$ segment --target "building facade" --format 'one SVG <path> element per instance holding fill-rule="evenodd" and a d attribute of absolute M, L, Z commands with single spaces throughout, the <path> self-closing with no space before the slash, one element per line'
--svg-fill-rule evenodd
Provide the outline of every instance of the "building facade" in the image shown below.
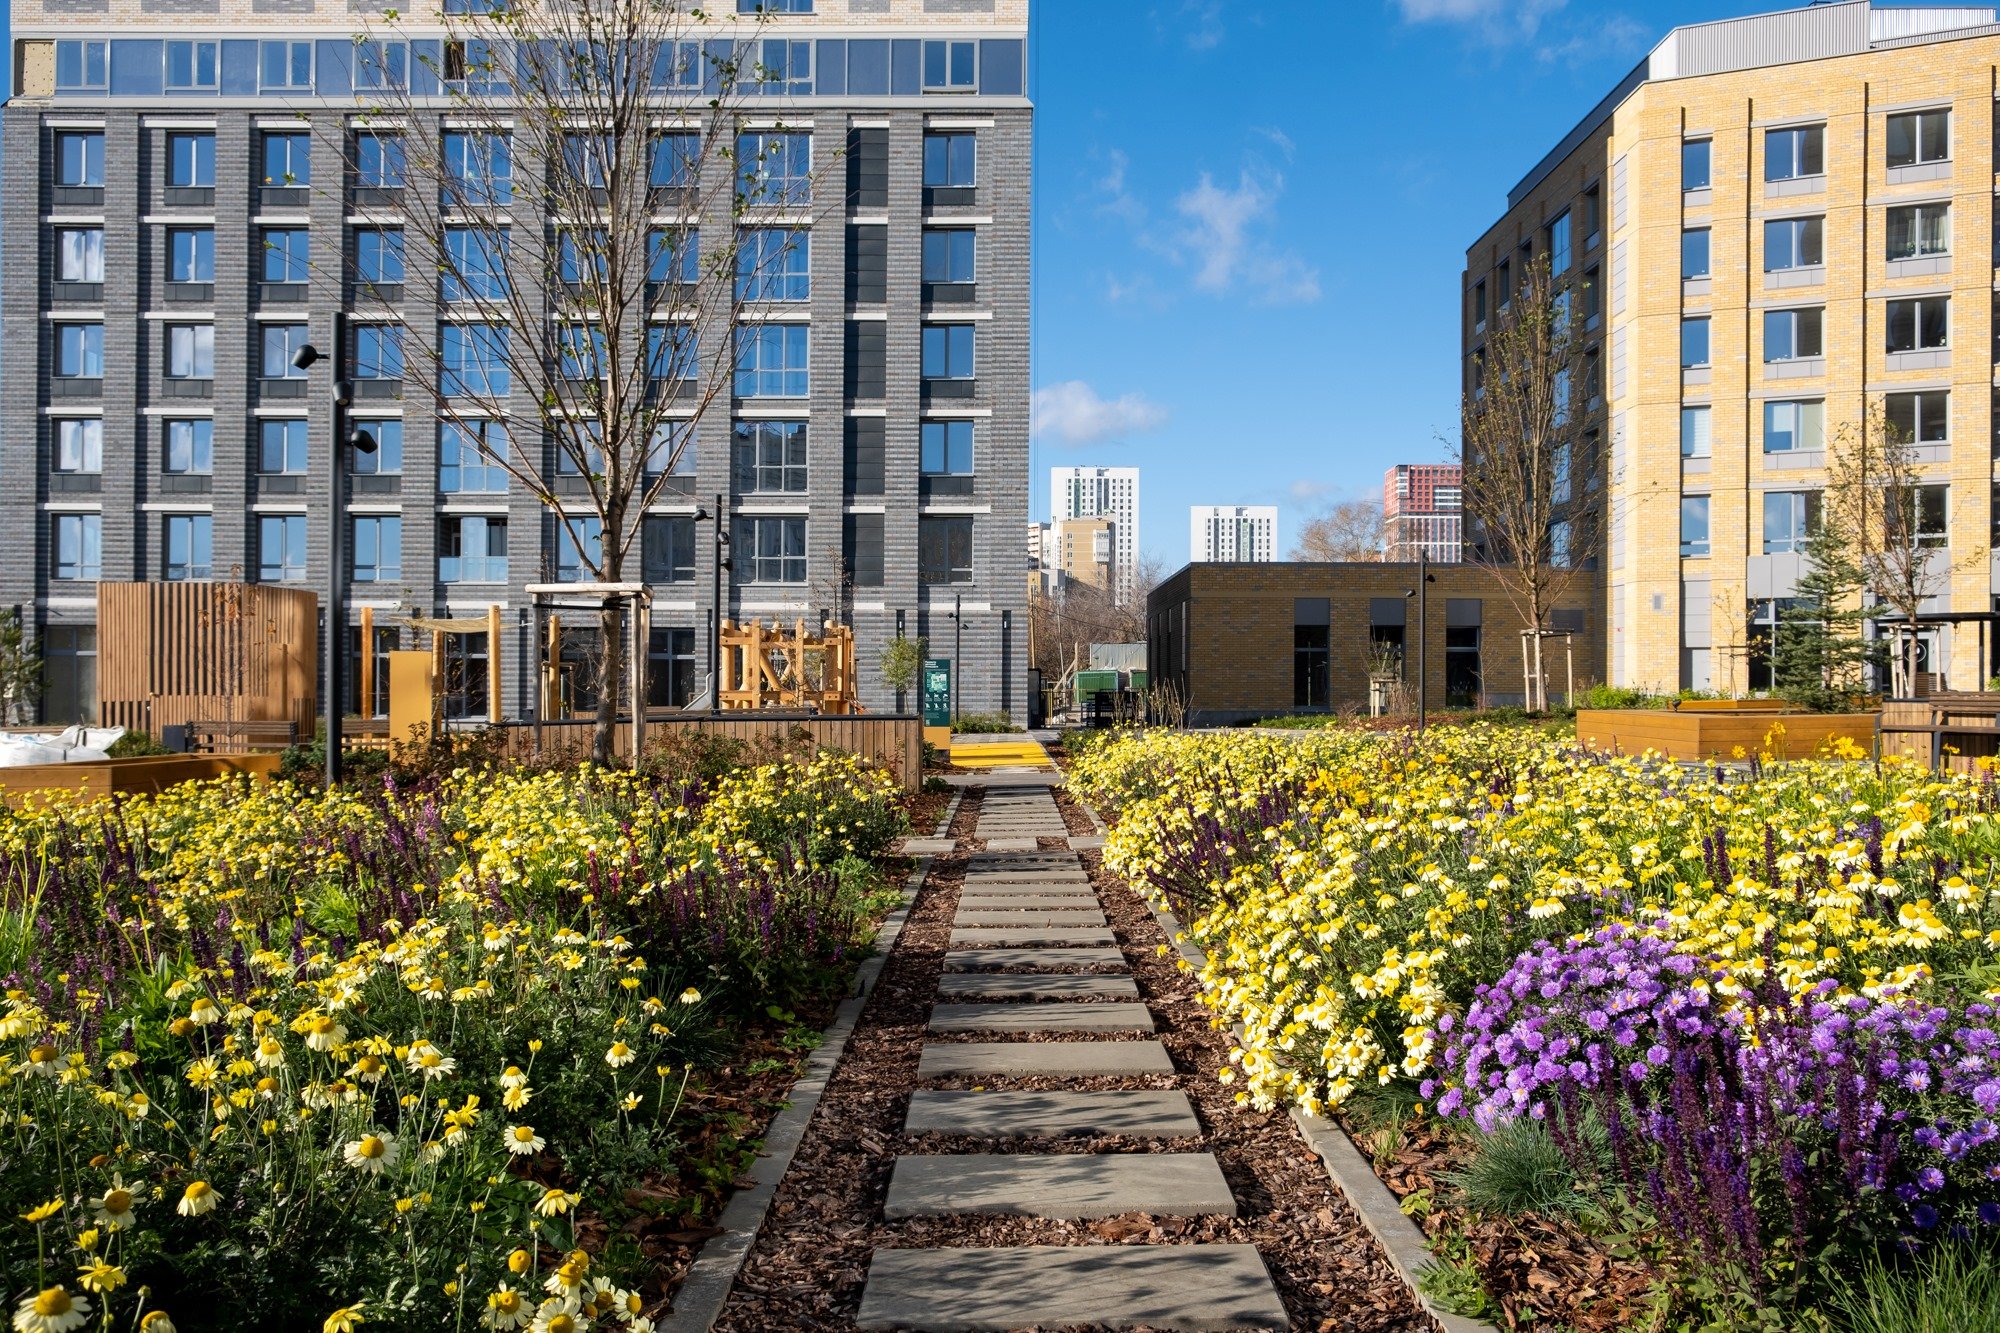
<path fill-rule="evenodd" d="M 1116 603 L 1129 606 L 1136 597 L 1139 550 L 1140 478 L 1137 468 L 1081 467 L 1056 467 L 1051 470 L 1051 519 L 1059 528 L 1064 520 L 1104 518 L 1111 521 L 1113 545 L 1111 560 L 1115 575 L 1111 586 Z"/>
<path fill-rule="evenodd" d="M 94 580 L 237 578 L 323 590 L 327 582 L 331 376 L 289 369 L 288 352 L 304 341 L 329 348 L 336 310 L 348 315 L 355 421 L 381 443 L 350 480 L 347 638 L 358 658 L 359 613 L 371 609 L 379 651 L 418 644 L 400 618 L 501 614 L 510 635 L 496 680 L 481 657 L 454 662 L 452 710 L 478 716 L 495 689 L 509 717 L 537 710 L 527 585 L 581 577 L 551 508 L 479 458 L 443 402 L 406 388 L 380 354 L 392 326 L 407 345 L 450 337 L 449 294 L 414 279 L 369 287 L 320 276 L 370 273 L 400 225 L 400 182 L 383 178 L 380 123 L 364 133 L 357 39 L 369 40 L 371 78 L 406 79 L 413 114 L 446 116 L 444 16 L 422 4 L 387 22 L 374 5 L 306 0 L 22 0 L 12 12 L 14 91 L 0 133 L 0 246 L 9 280 L 0 296 L 0 488 L 10 519 L 0 549 L 0 603 L 21 606 L 49 662 L 49 717 L 88 716 L 96 639 Z M 895 634 L 964 644 L 958 679 L 967 711 L 1025 713 L 1029 282 L 1032 107 L 1028 97 L 1028 1 L 741 0 L 721 22 L 746 62 L 785 70 L 784 80 L 744 99 L 742 133 L 782 120 L 814 168 L 811 235 L 783 308 L 754 311 L 760 327 L 783 325 L 786 371 L 773 392 L 737 381 L 701 419 L 682 475 L 647 516 L 653 703 L 678 706 L 705 692 L 717 543 L 699 514 L 721 496 L 738 544 L 721 592 L 725 619 L 844 619 L 856 627 L 866 704 L 894 706 L 871 666 Z M 788 446 L 773 486 L 733 465 L 744 445 L 780 429 Z M 539 405 L 517 390 L 512 421 L 485 423 L 520 447 L 543 447 Z M 663 109 L 703 115 L 703 90 L 662 94 Z M 510 225 L 549 231 L 519 193 Z"/>
<path fill-rule="evenodd" d="M 1278 510 L 1273 506 L 1193 506 L 1190 512 L 1190 559 L 1194 562 L 1267 562 L 1276 560 Z"/>
<path fill-rule="evenodd" d="M 1463 309 L 1466 391 L 1472 395 L 1484 335 L 1518 291 L 1527 268 L 1545 255 L 1593 343 L 1588 405 L 1603 431 L 1599 455 L 1608 503 L 1599 569 L 1607 602 L 1610 682 L 1648 688 L 1761 688 L 1770 682 L 1765 644 L 1801 572 L 1803 537 L 1816 521 L 1830 453 L 1881 421 L 1912 443 L 1923 472 L 1912 522 L 1935 578 L 1929 612 L 1981 616 L 2000 606 L 1992 552 L 1994 506 L 1994 84 L 2000 69 L 2000 16 L 1993 7 L 1887 8 L 1856 0 L 1675 29 L 1510 193 L 1506 214 L 1468 251 Z M 1929 629 L 1925 665 L 1954 687 L 1976 687 L 1994 673 L 1970 624 Z"/>
<path fill-rule="evenodd" d="M 1065 518 L 1053 525 L 1060 591 L 1075 586 L 1088 587 L 1115 597 L 1123 582 L 1123 569 L 1118 558 L 1122 547 L 1118 522 L 1110 517 Z"/>
<path fill-rule="evenodd" d="M 1389 561 L 1416 561 L 1421 554 L 1434 563 L 1459 563 L 1463 557 L 1461 466 L 1455 464 L 1407 464 L 1394 466 L 1385 473 L 1383 493 L 1384 554 Z"/>

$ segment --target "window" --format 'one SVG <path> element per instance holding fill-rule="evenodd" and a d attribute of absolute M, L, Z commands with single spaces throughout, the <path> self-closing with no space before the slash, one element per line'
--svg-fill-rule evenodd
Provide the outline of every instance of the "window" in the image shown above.
<path fill-rule="evenodd" d="M 924 282 L 936 284 L 970 284 L 976 282 L 976 230 L 962 229 L 931 229 L 924 233 L 922 278 Z M 1479 297 L 1483 307 L 1484 290 L 1483 283 L 1479 289 Z"/>
<path fill-rule="evenodd" d="M 1684 368 L 1705 367 L 1711 365 L 1710 332 L 1710 318 L 1688 318 L 1682 321 L 1682 356 L 1681 363 Z"/>
<path fill-rule="evenodd" d="M 1602 281 L 1600 268 L 1593 266 L 1585 272 L 1581 286 L 1582 308 L 1586 329 L 1595 328 L 1602 317 Z"/>
<path fill-rule="evenodd" d="M 1949 438 L 1949 393 L 1942 390 L 1910 393 L 1894 393 L 1887 395 L 1885 402 L 1885 419 L 1896 440 L 1904 443 L 1927 444 L 1945 443 Z"/>
<path fill-rule="evenodd" d="M 168 186 L 174 188 L 214 188 L 215 136 L 211 133 L 180 133 L 167 135 L 168 163 Z"/>
<path fill-rule="evenodd" d="M 402 520 L 399 516 L 387 515 L 356 516 L 353 520 L 353 581 L 357 583 L 380 583 L 401 581 Z"/>
<path fill-rule="evenodd" d="M 1823 355 L 1823 307 L 1765 311 L 1764 316 L 1764 359 L 1766 363 L 1816 358 Z"/>
<path fill-rule="evenodd" d="M 1681 414 L 1681 453 L 1684 458 L 1709 458 L 1712 454 L 1712 410 L 1709 406 L 1683 407 Z"/>
<path fill-rule="evenodd" d="M 801 324 L 765 324 L 738 328 L 737 334 L 737 358 L 735 390 L 738 397 L 805 397 L 809 392 L 809 327 Z"/>
<path fill-rule="evenodd" d="M 1911 529 L 1905 538 L 1920 548 L 1943 548 L 1948 545 L 1948 486 L 1940 484 L 1913 486 L 1910 491 Z M 1888 527 L 1887 538 L 1894 543 L 1902 535 L 1895 530 L 1901 526 L 1896 514 L 1887 515 Z"/>
<path fill-rule="evenodd" d="M 403 327 L 399 324 L 356 324 L 355 329 L 355 363 L 353 373 L 356 379 L 383 380 L 401 380 L 404 374 Z"/>
<path fill-rule="evenodd" d="M 736 13 L 741 14 L 812 14 L 814 10 L 813 0 L 736 0 Z"/>
<path fill-rule="evenodd" d="M 1510 308 L 1512 299 L 1512 268 L 1511 261 L 1502 260 L 1495 268 L 1495 284 L 1498 295 L 1498 310 L 1505 311 Z"/>
<path fill-rule="evenodd" d="M 656 52 L 652 81 L 657 89 L 682 92 L 697 92 L 703 89 L 706 69 L 700 43 L 692 41 L 661 42 Z"/>
<path fill-rule="evenodd" d="M 648 184 L 653 189 L 674 189 L 691 187 L 695 182 L 696 171 L 701 155 L 701 140 L 698 134 L 677 132 L 658 135 L 651 144 Z"/>
<path fill-rule="evenodd" d="M 1824 175 L 1824 125 L 1802 127 L 1768 130 L 1765 136 L 1765 180 L 1773 182 Z"/>
<path fill-rule="evenodd" d="M 260 42 L 260 85 L 263 91 L 309 91 L 312 86 L 312 43 L 308 41 L 267 41 Z"/>
<path fill-rule="evenodd" d="M 175 283 L 213 284 L 214 280 L 214 230 L 207 228 L 197 229 L 173 229 L 168 231 L 168 281 Z"/>
<path fill-rule="evenodd" d="M 1951 158 L 1950 137 L 1950 113 L 1947 109 L 1890 115 L 1887 119 L 1887 166 L 1893 168 L 1947 161 Z"/>
<path fill-rule="evenodd" d="M 700 369 L 698 333 L 685 324 L 655 324 L 648 327 L 647 373 L 650 379 L 661 381 L 688 381 L 695 378 Z M 739 340 L 739 358 L 742 353 Z"/>
<path fill-rule="evenodd" d="M 599 379 L 605 374 L 607 347 L 606 336 L 602 327 L 594 323 L 565 323 L 556 328 L 556 341 L 560 372 L 568 381 L 586 381 Z"/>
<path fill-rule="evenodd" d="M 1930 297 L 1907 300 L 1892 300 L 1887 303 L 1887 350 L 1892 353 L 1942 349 L 1948 346 L 1949 320 L 1949 297 Z"/>
<path fill-rule="evenodd" d="M 167 515 L 164 520 L 164 580 L 171 581 L 204 580 L 212 577 L 213 521 L 211 514 Z"/>
<path fill-rule="evenodd" d="M 65 40 L 56 42 L 56 62 L 55 87 L 57 92 L 105 92 L 108 88 L 108 41 Z"/>
<path fill-rule="evenodd" d="M 924 475 L 971 475 L 974 470 L 974 423 L 970 421 L 931 421 L 922 424 L 920 469 Z"/>
<path fill-rule="evenodd" d="M 259 422 L 259 472 L 265 475 L 294 475 L 306 473 L 308 465 L 308 422 L 304 419 L 267 419 Z"/>
<path fill-rule="evenodd" d="M 1304 708 L 1326 708 L 1329 703 L 1330 600 L 1322 598 L 1295 598 L 1294 679 L 1294 706 Z"/>
<path fill-rule="evenodd" d="M 99 227 L 86 228 L 61 228 L 56 231 L 57 279 L 62 282 L 103 283 L 103 229 Z"/>
<path fill-rule="evenodd" d="M 925 188 L 974 188 L 977 183 L 977 135 L 971 132 L 939 132 L 925 134 L 923 183 Z"/>
<path fill-rule="evenodd" d="M 353 81 L 356 90 L 397 90 L 407 87 L 408 67 L 408 47 L 407 42 L 361 39 L 354 42 Z"/>
<path fill-rule="evenodd" d="M 657 421 L 648 453 L 646 471 L 649 478 L 666 474 L 693 477 L 697 472 L 697 443 L 693 422 L 685 419 Z"/>
<path fill-rule="evenodd" d="M 290 324 L 263 324 L 260 351 L 260 377 L 269 380 L 306 378 L 307 372 L 299 369 L 292 364 L 293 355 L 308 342 L 308 326 L 302 323 Z"/>
<path fill-rule="evenodd" d="M 354 145 L 356 185 L 361 188 L 378 189 L 400 188 L 405 184 L 406 165 L 404 145 L 400 135 L 390 134 L 363 133 L 356 136 Z"/>
<path fill-rule="evenodd" d="M 311 144 L 309 134 L 265 134 L 263 141 L 263 185 L 271 187 L 292 188 L 308 186 L 311 180 Z"/>
<path fill-rule="evenodd" d="M 509 330 L 502 326 L 477 324 L 471 325 L 444 325 L 441 334 L 441 395 L 447 397 L 508 394 L 511 386 L 508 364 Z"/>
<path fill-rule="evenodd" d="M 602 445 L 602 426 L 598 420 L 558 423 L 553 433 L 555 465 L 558 476 L 603 476 L 607 470 Z"/>
<path fill-rule="evenodd" d="M 753 205 L 791 205 L 811 203 L 812 140 L 810 134 L 765 132 L 739 135 L 737 145 L 737 158 L 743 202 Z"/>
<path fill-rule="evenodd" d="M 648 280 L 655 283 L 675 283 L 693 285 L 699 281 L 699 230 L 691 228 L 684 230 L 657 228 L 650 233 L 650 257 Z"/>
<path fill-rule="evenodd" d="M 507 520 L 501 517 L 473 516 L 448 516 L 441 519 L 438 534 L 438 582 L 446 584 L 469 583 L 507 583 L 509 576 L 508 563 Z"/>
<path fill-rule="evenodd" d="M 1682 278 L 1687 279 L 1707 278 L 1711 273 L 1711 230 L 1706 228 L 1684 230 L 1682 234 Z"/>
<path fill-rule="evenodd" d="M 503 132 L 446 132 L 443 136 L 444 158 L 454 202 L 470 205 L 506 205 L 512 203 L 511 150 L 508 138 Z"/>
<path fill-rule="evenodd" d="M 171 325 L 166 328 L 167 359 L 166 374 L 170 379 L 212 380 L 214 372 L 214 327 L 208 324 L 195 325 Z M 266 326 L 267 338 L 272 326 Z"/>
<path fill-rule="evenodd" d="M 608 279 L 609 241 L 608 233 L 599 228 L 572 228 L 562 228 L 557 234 L 557 280 L 564 284 L 603 283 Z"/>
<path fill-rule="evenodd" d="M 56 356 L 55 375 L 60 378 L 101 379 L 103 372 L 103 328 L 101 324 L 62 324 L 56 326 Z"/>
<path fill-rule="evenodd" d="M 104 136 L 101 131 L 66 131 L 55 134 L 56 186 L 66 188 L 103 188 Z"/>
<path fill-rule="evenodd" d="M 648 704 L 656 708 L 687 708 L 693 701 L 696 680 L 695 631 L 691 629 L 653 629 L 649 635 Z"/>
<path fill-rule="evenodd" d="M 641 538 L 643 578 L 649 585 L 691 581 L 695 575 L 695 554 L 696 522 L 692 517 L 649 516 L 644 521 Z"/>
<path fill-rule="evenodd" d="M 807 233 L 774 229 L 753 229 L 744 232 L 738 252 L 737 277 L 737 299 L 746 301 L 799 302 L 809 300 L 811 292 L 810 238 Z"/>
<path fill-rule="evenodd" d="M 97 719 L 96 661 L 97 657 L 96 627 L 91 625 L 49 625 L 43 627 L 40 645 L 47 673 L 42 702 L 42 718 L 48 722 L 94 724 Z"/>
<path fill-rule="evenodd" d="M 806 520 L 801 517 L 757 517 L 738 519 L 734 546 L 737 570 L 750 583 L 803 584 L 806 580 Z"/>
<path fill-rule="evenodd" d="M 1681 558 L 1706 558 L 1710 553 L 1709 521 L 1710 513 L 1710 497 L 1704 496 L 1683 496 L 1681 503 Z"/>
<path fill-rule="evenodd" d="M 595 190 L 606 189 L 616 162 L 617 152 L 615 139 L 610 135 L 570 133 L 563 135 L 561 161 L 567 184 Z"/>
<path fill-rule="evenodd" d="M 1572 225 L 1570 214 L 1566 211 L 1550 222 L 1548 228 L 1550 270 L 1552 275 L 1559 275 L 1568 271 L 1573 261 Z"/>
<path fill-rule="evenodd" d="M 404 234 L 401 229 L 376 229 L 362 228 L 355 231 L 356 273 L 359 280 L 373 284 L 401 284 L 405 278 Z"/>
<path fill-rule="evenodd" d="M 305 284 L 310 277 L 310 232 L 305 229 L 282 229 L 266 228 L 263 232 L 263 261 L 262 281 L 275 284 Z"/>
<path fill-rule="evenodd" d="M 1825 446 L 1825 406 L 1822 400 L 1784 400 L 1765 402 L 1764 410 L 1763 451 L 1768 454 L 1823 451 Z"/>
<path fill-rule="evenodd" d="M 1764 229 L 1765 272 L 1777 272 L 1800 268 L 1820 266 L 1823 262 L 1823 217 L 1766 221 Z"/>
<path fill-rule="evenodd" d="M 441 299 L 447 302 L 506 299 L 509 289 L 507 263 L 509 244 L 509 229 L 453 227 L 445 229 L 446 259 L 441 286 Z"/>
<path fill-rule="evenodd" d="M 1572 446 L 1567 443 L 1560 443 L 1554 446 L 1551 456 L 1551 502 L 1558 505 L 1568 503 L 1572 495 Z"/>
<path fill-rule="evenodd" d="M 1683 191 L 1691 191 L 1710 188 L 1712 181 L 1712 144 L 1710 140 L 1702 139 L 1683 142 L 1682 163 Z"/>
<path fill-rule="evenodd" d="M 213 41 L 167 41 L 165 45 L 164 87 L 168 92 L 215 91 L 219 88 L 218 69 L 218 43 Z"/>
<path fill-rule="evenodd" d="M 602 564 L 602 522 L 599 518 L 570 516 L 556 518 L 557 558 L 557 582 L 582 582 L 591 576 L 592 567 Z"/>
<path fill-rule="evenodd" d="M 970 584 L 973 580 L 973 519 L 969 516 L 924 516 L 919 518 L 919 583 L 926 585 Z"/>
<path fill-rule="evenodd" d="M 971 380 L 975 374 L 975 325 L 928 325 L 923 328 L 922 349 L 922 376 L 928 380 Z"/>
<path fill-rule="evenodd" d="M 65 419 L 56 421 L 53 467 L 56 472 L 78 474 L 99 474 L 102 470 L 102 421 L 98 419 Z"/>
<path fill-rule="evenodd" d="M 977 44 L 969 40 L 926 40 L 922 48 L 923 72 L 923 89 L 928 92 L 971 92 L 977 89 Z"/>
<path fill-rule="evenodd" d="M 808 95 L 812 93 L 812 46 L 810 42 L 779 39 L 770 39 L 762 42 L 761 56 L 753 73 L 757 91 L 770 95 Z"/>
<path fill-rule="evenodd" d="M 98 581 L 102 574 L 102 535 L 101 515 L 93 513 L 80 514 L 57 514 L 52 517 L 54 557 L 53 579 L 66 581 Z"/>
<path fill-rule="evenodd" d="M 805 422 L 739 421 L 734 428 L 735 487 L 739 493 L 804 493 L 807 488 L 807 426 Z"/>
<path fill-rule="evenodd" d="M 1804 552 L 1812 533 L 1819 527 L 1821 500 L 1819 491 L 1803 492 L 1765 492 L 1763 506 L 1763 549 L 1765 554 Z"/>
<path fill-rule="evenodd" d="M 1947 202 L 1889 208 L 1887 216 L 1887 257 L 1890 261 L 1949 254 L 1951 247 L 1951 211 Z"/>
<path fill-rule="evenodd" d="M 441 492 L 447 494 L 502 494 L 508 490 L 508 476 L 503 461 L 508 451 L 508 437 L 503 423 L 496 421 L 442 421 L 439 428 L 438 484 Z"/>
<path fill-rule="evenodd" d="M 1475 330 L 1484 330 L 1488 316 L 1488 291 L 1486 281 L 1482 279 L 1475 284 L 1473 292 L 1473 318 Z"/>
<path fill-rule="evenodd" d="M 260 582 L 303 582 L 307 576 L 307 518 L 303 515 L 261 515 L 258 524 L 258 577 Z"/>
<path fill-rule="evenodd" d="M 207 475 L 213 472 L 213 422 L 210 418 L 165 421 L 164 429 L 163 471 L 169 474 L 184 475 Z"/>

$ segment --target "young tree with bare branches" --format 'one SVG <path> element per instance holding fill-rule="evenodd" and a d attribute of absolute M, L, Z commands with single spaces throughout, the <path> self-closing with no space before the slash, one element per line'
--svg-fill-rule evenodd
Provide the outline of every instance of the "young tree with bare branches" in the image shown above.
<path fill-rule="evenodd" d="M 498 467 L 546 508 L 558 542 L 557 576 L 611 588 L 635 584 L 647 511 L 664 496 L 689 493 L 683 465 L 701 423 L 759 377 L 783 377 L 806 326 L 765 318 L 788 301 L 804 300 L 810 230 L 826 208 L 810 136 L 787 129 L 781 107 L 787 72 L 761 64 L 754 19 L 720 19 L 683 0 L 498 0 L 478 13 L 448 14 L 433 74 L 443 97 L 415 96 L 408 71 L 375 67 L 420 44 L 356 43 L 357 96 L 368 109 L 355 142 L 364 167 L 401 188 L 400 266 L 413 282 L 437 282 L 437 335 L 404 339 L 402 375 L 430 399 L 466 462 Z M 629 599 L 607 591 L 596 616 L 594 757 L 609 761 L 622 672 L 620 621 Z M 747 465 L 786 469 L 793 444 L 780 429 L 737 443 Z"/>
<path fill-rule="evenodd" d="M 1384 560 L 1384 522 L 1381 502 L 1368 499 L 1355 499 L 1338 503 L 1304 523 L 1297 537 L 1292 554 L 1294 560 L 1320 562 L 1378 562 Z"/>
<path fill-rule="evenodd" d="M 1467 562 L 1487 567 L 1534 635 L 1528 681 L 1529 707 L 1546 708 L 1546 684 L 1540 632 L 1548 629 L 1550 612 L 1585 574 L 1597 555 L 1602 524 L 1602 492 L 1591 410 L 1598 391 L 1592 380 L 1595 362 L 1574 309 L 1576 292 L 1567 275 L 1552 275 L 1545 256 L 1526 269 L 1520 289 L 1499 313 L 1475 359 L 1472 390 L 1463 401 L 1459 457 L 1462 468 Z"/>

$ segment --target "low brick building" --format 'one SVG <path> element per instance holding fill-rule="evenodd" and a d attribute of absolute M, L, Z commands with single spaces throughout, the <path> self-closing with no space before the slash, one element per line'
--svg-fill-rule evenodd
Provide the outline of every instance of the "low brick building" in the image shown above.
<path fill-rule="evenodd" d="M 1366 708 L 1371 666 L 1392 670 L 1414 695 L 1419 651 L 1417 596 L 1419 567 L 1411 563 L 1191 563 L 1161 583 L 1148 597 L 1149 671 L 1154 686 L 1172 686 L 1188 705 L 1190 723 L 1217 724 L 1287 714 Z M 1476 565 L 1432 565 L 1424 599 L 1423 651 L 1430 707 L 1491 707 L 1522 703 L 1525 695 L 1522 647 L 1523 619 L 1494 573 Z M 1603 627 L 1592 578 L 1575 579 L 1551 617 L 1552 629 L 1565 632 L 1577 689 L 1603 679 Z M 1565 639 L 1557 636 L 1544 647 L 1552 701 L 1567 683 Z"/>

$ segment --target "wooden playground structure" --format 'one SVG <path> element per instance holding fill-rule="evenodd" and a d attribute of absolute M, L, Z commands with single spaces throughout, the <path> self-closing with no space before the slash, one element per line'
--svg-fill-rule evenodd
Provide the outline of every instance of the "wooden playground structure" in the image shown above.
<path fill-rule="evenodd" d="M 861 714 L 853 629 L 845 625 L 823 625 L 818 633 L 809 633 L 803 620 L 796 620 L 789 635 L 778 623 L 767 629 L 761 621 L 722 622 L 718 702 L 724 711 L 775 709 L 800 710 L 835 716 Z"/>

